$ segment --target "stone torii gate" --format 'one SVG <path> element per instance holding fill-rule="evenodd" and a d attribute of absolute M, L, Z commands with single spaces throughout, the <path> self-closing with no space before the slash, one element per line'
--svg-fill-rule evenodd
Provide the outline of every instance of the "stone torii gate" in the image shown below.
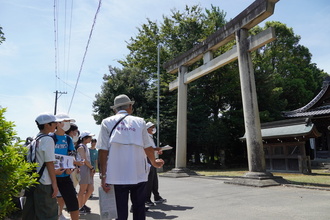
<path fill-rule="evenodd" d="M 279 0 L 256 0 L 236 17 L 201 43 L 190 50 L 182 54 L 173 60 L 163 64 L 167 72 L 172 73 L 178 72 L 178 78 L 168 86 L 171 91 L 178 89 L 177 114 L 176 156 L 175 168 L 163 175 L 174 177 L 184 177 L 189 176 L 193 173 L 186 168 L 187 138 L 187 85 L 191 82 L 225 65 L 238 59 L 243 106 L 249 169 L 249 172 L 244 175 L 245 178 L 239 178 L 229 183 L 259 186 L 273 185 L 277 185 L 277 179 L 270 173 L 266 173 L 264 154 L 261 134 L 259 114 L 253 68 L 250 53 L 275 39 L 275 32 L 273 28 L 268 29 L 255 36 L 248 36 L 248 30 L 252 28 L 273 14 L 275 5 Z M 213 52 L 230 41 L 236 39 L 237 45 L 225 53 L 217 57 L 213 58 Z M 203 65 L 188 73 L 188 66 L 203 58 Z"/>

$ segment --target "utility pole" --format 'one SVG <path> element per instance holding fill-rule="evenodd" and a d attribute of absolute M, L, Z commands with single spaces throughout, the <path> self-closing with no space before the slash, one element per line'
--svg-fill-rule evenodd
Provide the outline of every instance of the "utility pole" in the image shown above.
<path fill-rule="evenodd" d="M 55 102 L 54 115 L 56 115 L 57 111 L 57 101 L 59 97 L 63 94 L 67 94 L 67 92 L 60 92 L 57 90 L 56 89 L 55 96 Z"/>

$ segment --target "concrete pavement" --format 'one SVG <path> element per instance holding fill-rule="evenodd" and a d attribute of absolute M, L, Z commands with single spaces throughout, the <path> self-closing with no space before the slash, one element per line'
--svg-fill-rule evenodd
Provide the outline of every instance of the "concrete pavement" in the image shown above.
<path fill-rule="evenodd" d="M 288 219 L 293 220 L 330 220 L 330 191 L 282 186 L 267 187 L 261 188 L 228 184 L 224 184 L 225 178 L 215 178 L 195 176 L 197 177 L 177 178 L 159 177 L 160 191 L 161 196 L 167 199 L 167 204 L 159 204 L 151 208 L 147 214 L 147 220 L 158 219 L 203 220 L 235 220 L 239 219 L 244 220 L 284 220 Z M 100 180 L 96 174 L 95 179 L 95 187 L 94 198 L 88 200 L 87 205 L 92 208 L 92 213 L 80 217 L 81 220 L 99 220 L 98 188 Z M 131 212 L 128 220 L 132 219 Z"/>

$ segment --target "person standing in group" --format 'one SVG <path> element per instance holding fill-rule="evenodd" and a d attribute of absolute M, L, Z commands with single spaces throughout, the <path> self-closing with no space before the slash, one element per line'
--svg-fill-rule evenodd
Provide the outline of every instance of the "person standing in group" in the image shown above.
<path fill-rule="evenodd" d="M 153 206 L 160 203 L 164 203 L 168 200 L 162 198 L 158 190 L 159 184 L 158 179 L 157 170 L 151 163 L 150 166 L 150 171 L 148 177 L 147 190 L 147 194 L 146 205 L 149 206 Z M 148 133 L 150 140 L 153 144 L 152 146 L 157 153 L 155 154 L 162 154 L 162 151 L 160 147 L 156 147 L 156 146 L 154 142 L 153 136 L 156 132 L 156 130 L 155 126 L 152 122 L 148 122 L 146 125 Z M 151 201 L 151 194 L 155 195 L 154 196 L 154 202 Z"/>
<path fill-rule="evenodd" d="M 94 168 L 96 173 L 99 169 L 98 154 L 98 150 L 96 149 L 96 145 L 97 141 L 94 137 L 91 141 L 91 147 L 89 149 L 90 156 L 91 162 L 91 164 Z M 93 192 L 90 197 L 91 198 L 93 198 Z M 95 172 L 93 175 L 93 179 L 94 177 Z"/>
<path fill-rule="evenodd" d="M 55 169 L 54 165 L 55 157 L 55 146 L 54 141 L 48 134 L 55 131 L 58 121 L 54 115 L 50 113 L 42 113 L 37 117 L 35 121 L 39 130 L 40 131 L 36 137 L 39 137 L 38 144 L 36 148 L 36 161 L 38 164 L 37 172 L 38 170 L 38 173 L 45 163 L 45 167 L 39 181 L 40 184 L 36 185 L 35 192 L 27 196 L 25 206 L 24 204 L 22 218 L 24 220 L 42 219 L 53 220 L 58 220 L 58 207 L 57 203 L 56 198 L 58 191 L 58 187 L 55 174 Z"/>
<path fill-rule="evenodd" d="M 101 129 L 99 134 L 97 148 L 99 149 L 100 173 L 102 189 L 106 192 L 110 191 L 109 183 L 114 185 L 116 204 L 117 208 L 118 220 L 127 220 L 128 216 L 128 197 L 130 196 L 133 208 L 133 220 L 145 220 L 145 210 L 146 186 L 149 169 L 146 156 L 150 159 L 152 165 L 158 168 L 162 167 L 165 162 L 161 159 L 155 159 L 154 152 L 151 141 L 148 136 L 145 122 L 143 118 L 130 115 L 133 111 L 133 107 L 134 101 L 131 101 L 127 95 L 120 95 L 114 98 L 114 104 L 111 108 L 115 111 L 116 114 L 103 120 L 101 124 Z"/>
<path fill-rule="evenodd" d="M 93 177 L 95 172 L 95 168 L 91 164 L 89 151 L 87 145 L 87 144 L 91 142 L 93 134 L 90 133 L 92 132 L 87 131 L 83 131 L 80 135 L 79 139 L 76 146 L 77 150 L 77 160 L 82 160 L 84 161 L 84 165 L 80 167 L 80 179 L 79 186 L 80 184 L 78 195 L 79 206 L 80 208 L 79 210 L 80 214 L 86 214 L 91 212 L 91 208 L 85 205 L 86 202 L 93 192 L 94 190 L 94 184 Z"/>
<path fill-rule="evenodd" d="M 79 139 L 80 131 L 79 133 L 78 126 L 74 123 L 70 123 L 70 127 L 68 131 L 64 132 L 72 138 L 74 145 L 75 146 Z M 75 189 L 78 184 L 79 184 L 80 178 L 79 172 L 79 168 L 77 165 L 73 172 L 72 172 L 70 176 L 74 186 Z M 70 154 L 76 158 L 76 151 L 74 151 Z"/>
<path fill-rule="evenodd" d="M 62 175 L 57 175 L 56 178 L 61 197 L 58 197 L 58 202 L 60 210 L 62 210 L 65 204 L 68 211 L 72 220 L 79 220 L 79 206 L 75 188 L 69 174 L 73 173 L 73 169 L 67 169 Z M 58 123 L 56 132 L 52 135 L 56 141 L 55 146 L 55 154 L 66 155 L 66 156 L 70 155 L 74 152 L 75 148 L 74 149 L 73 141 L 71 137 L 64 133 L 70 129 L 70 122 L 75 122 L 75 120 L 71 118 L 65 113 L 60 113 L 55 116 L 62 121 Z"/>
<path fill-rule="evenodd" d="M 96 169 L 94 170 L 98 170 L 98 150 L 96 149 L 96 145 L 97 141 L 94 137 L 91 141 L 91 147 L 89 149 L 91 161 L 92 166 Z"/>

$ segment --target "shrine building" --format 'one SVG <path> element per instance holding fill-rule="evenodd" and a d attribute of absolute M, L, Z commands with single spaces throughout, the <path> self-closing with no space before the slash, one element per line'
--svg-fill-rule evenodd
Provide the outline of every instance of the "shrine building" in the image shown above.
<path fill-rule="evenodd" d="M 325 164 L 330 163 L 330 77 L 327 77 L 323 83 L 322 89 L 316 97 L 303 107 L 292 111 L 284 112 L 282 114 L 285 119 L 277 121 L 261 124 L 261 131 L 265 155 L 266 169 L 269 171 L 290 172 L 311 173 L 311 168 L 313 165 L 318 166 Z M 245 136 L 241 138 L 245 141 Z"/>

